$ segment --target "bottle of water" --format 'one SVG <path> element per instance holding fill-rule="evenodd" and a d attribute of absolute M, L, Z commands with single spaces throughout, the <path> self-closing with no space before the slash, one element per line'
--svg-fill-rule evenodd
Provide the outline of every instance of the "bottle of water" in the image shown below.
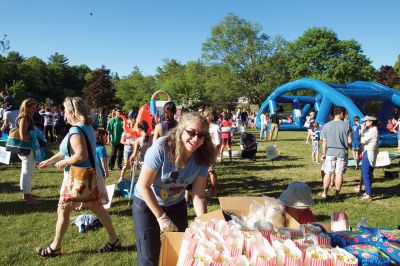
<path fill-rule="evenodd" d="M 357 225 L 358 228 L 362 226 L 365 227 L 369 227 L 367 223 L 367 219 L 369 218 L 365 217 L 361 217 Z"/>

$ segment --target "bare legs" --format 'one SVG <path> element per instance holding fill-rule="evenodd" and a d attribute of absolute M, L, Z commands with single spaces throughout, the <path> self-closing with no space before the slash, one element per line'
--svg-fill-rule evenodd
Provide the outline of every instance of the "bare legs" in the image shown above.
<path fill-rule="evenodd" d="M 52 250 L 56 250 L 61 248 L 62 239 L 66 232 L 69 226 L 69 222 L 70 214 L 73 208 L 70 205 L 62 209 L 59 205 L 57 212 L 58 216 L 56 226 L 55 238 L 54 239 L 50 246 Z M 116 242 L 118 239 L 114 228 L 112 224 L 111 218 L 108 212 L 104 209 L 103 205 L 94 205 L 90 207 L 90 210 L 98 216 L 103 225 L 107 231 L 109 238 L 109 242 L 112 243 Z"/>

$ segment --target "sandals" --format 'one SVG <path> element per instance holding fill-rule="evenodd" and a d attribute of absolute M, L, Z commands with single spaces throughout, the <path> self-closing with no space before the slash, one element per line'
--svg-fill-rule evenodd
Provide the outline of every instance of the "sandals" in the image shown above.
<path fill-rule="evenodd" d="M 327 197 L 327 195 L 322 192 L 320 192 L 319 195 L 322 199 L 326 199 Z"/>
<path fill-rule="evenodd" d="M 61 248 L 53 250 L 50 246 L 44 247 L 36 247 L 35 250 L 36 254 L 42 257 L 53 257 L 61 255 Z"/>
<path fill-rule="evenodd" d="M 100 247 L 97 251 L 99 253 L 109 252 L 113 252 L 118 251 L 122 249 L 122 245 L 119 239 L 118 239 L 113 243 L 107 242 L 104 246 Z"/>
<path fill-rule="evenodd" d="M 362 196 L 361 195 L 360 200 L 368 201 L 372 201 L 372 197 L 369 195 L 366 194 Z"/>

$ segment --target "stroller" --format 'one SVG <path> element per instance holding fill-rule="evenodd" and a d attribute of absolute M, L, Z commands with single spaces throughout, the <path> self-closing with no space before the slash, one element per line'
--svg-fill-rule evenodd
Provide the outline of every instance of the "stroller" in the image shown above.
<path fill-rule="evenodd" d="M 247 132 L 243 132 L 241 135 L 240 140 L 240 145 L 242 149 L 241 157 L 242 159 L 246 159 L 255 160 L 255 156 L 257 152 L 257 146 L 258 144 L 256 138 L 253 134 Z"/>
<path fill-rule="evenodd" d="M 132 162 L 131 169 L 131 178 L 130 180 L 126 180 L 118 184 L 118 187 L 121 192 L 122 196 L 129 199 L 128 204 L 129 205 L 131 200 L 133 196 L 133 191 L 134 185 L 137 181 L 138 176 L 139 176 L 142 165 L 144 161 L 144 157 L 147 150 L 152 144 L 152 136 L 149 136 L 148 141 L 143 143 L 142 148 L 141 146 L 138 155 L 133 163 Z"/>

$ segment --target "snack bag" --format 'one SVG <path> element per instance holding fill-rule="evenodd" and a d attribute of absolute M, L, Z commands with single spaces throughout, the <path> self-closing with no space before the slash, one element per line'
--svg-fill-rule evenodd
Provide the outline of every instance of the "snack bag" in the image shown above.
<path fill-rule="evenodd" d="M 333 261 L 333 265 L 338 266 L 357 266 L 358 264 L 358 260 L 356 257 L 349 253 L 345 250 L 338 247 L 331 249 L 331 253 Z"/>
<path fill-rule="evenodd" d="M 354 238 L 355 237 L 359 236 L 359 234 L 362 234 L 362 231 L 356 230 L 358 231 L 343 231 L 335 232 L 330 234 L 331 238 L 332 246 L 338 246 L 342 248 L 346 247 L 346 246 L 350 245 L 350 240 Z M 359 237 L 358 239 L 352 242 L 352 243 L 356 244 L 360 244 L 359 241 Z"/>
<path fill-rule="evenodd" d="M 278 229 L 277 234 L 289 235 L 289 239 L 293 239 L 303 237 L 303 232 L 299 230 L 293 229 L 294 228 L 283 227 Z"/>
<path fill-rule="evenodd" d="M 387 265 L 387 266 L 391 265 L 391 259 L 385 254 L 378 249 L 378 248 L 368 244 L 359 244 L 355 245 L 351 245 L 347 247 L 345 247 L 345 250 L 357 257 L 359 264 L 364 265 Z"/>
<path fill-rule="evenodd" d="M 377 230 L 377 234 L 383 238 L 388 240 L 400 243 L 400 230 L 398 229 L 391 229 L 385 228 L 381 228 Z"/>
<path fill-rule="evenodd" d="M 400 265 L 400 243 L 388 240 L 382 242 L 380 241 L 378 241 L 376 246 L 387 255 L 394 261 L 398 264 Z"/>
<path fill-rule="evenodd" d="M 279 240 L 275 240 L 272 244 L 272 245 L 276 252 L 277 256 L 277 265 L 280 266 L 302 266 L 303 264 L 303 255 L 299 248 L 296 247 L 295 243 L 291 240 L 287 240 L 283 241 Z"/>
<path fill-rule="evenodd" d="M 328 250 L 322 248 L 318 246 L 314 246 L 307 248 L 304 262 L 304 266 L 312 266 L 316 265 L 321 266 L 332 266 L 332 258 Z"/>
<path fill-rule="evenodd" d="M 331 245 L 331 237 L 329 235 L 321 233 L 322 234 L 317 235 L 317 239 L 318 245 L 328 247 L 332 246 Z"/>
<path fill-rule="evenodd" d="M 264 245 L 256 245 L 252 247 L 252 256 L 250 260 L 255 266 L 275 266 L 276 264 L 276 253 L 275 251 L 268 242 L 264 239 Z"/>
<path fill-rule="evenodd" d="M 303 235 L 308 234 L 312 234 L 316 235 L 320 234 L 322 230 L 321 229 L 320 227 L 310 224 L 301 224 L 299 230 L 303 232 Z"/>
<path fill-rule="evenodd" d="M 238 257 L 230 258 L 230 259 L 228 263 L 225 264 L 228 266 L 249 266 L 250 264 L 250 263 L 246 256 L 242 255 Z"/>

